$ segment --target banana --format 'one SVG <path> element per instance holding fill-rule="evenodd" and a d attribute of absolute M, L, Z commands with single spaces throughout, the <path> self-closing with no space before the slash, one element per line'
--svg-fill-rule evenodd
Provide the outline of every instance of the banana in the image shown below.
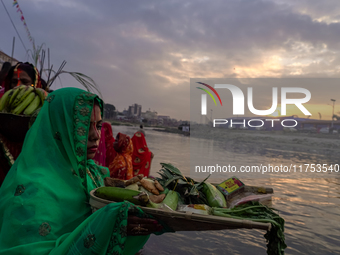
<path fill-rule="evenodd" d="M 34 91 L 34 87 L 30 86 L 27 86 L 23 93 L 23 94 L 20 95 L 20 92 L 19 95 L 16 97 L 21 97 L 17 99 L 19 100 L 18 101 L 14 100 L 16 101 L 11 105 L 12 109 L 16 108 L 19 105 L 25 100 L 30 93 Z"/>
<path fill-rule="evenodd" d="M 13 95 L 14 91 L 12 88 L 10 91 L 9 89 L 9 92 L 6 105 L 4 109 L 3 108 L 3 112 L 10 112 L 9 102 L 12 95 Z"/>
<path fill-rule="evenodd" d="M 8 105 L 9 95 L 12 91 L 13 94 L 13 91 L 11 90 L 9 90 L 1 97 L 0 102 L 0 111 L 4 110 L 7 105 Z"/>
<path fill-rule="evenodd" d="M 17 107 L 29 94 L 30 92 L 34 90 L 34 87 L 30 86 L 25 86 L 25 88 L 20 90 L 20 91 L 16 97 L 11 105 L 11 107 L 12 109 Z"/>
<path fill-rule="evenodd" d="M 12 104 L 15 100 L 20 91 L 26 88 L 26 86 L 25 85 L 21 85 L 19 86 L 15 86 L 17 87 L 13 88 L 13 92 L 14 91 L 9 101 L 9 106 L 12 107 Z"/>
<path fill-rule="evenodd" d="M 36 88 L 36 92 L 39 96 L 41 101 L 41 105 L 43 105 L 44 101 L 48 94 L 46 91 L 41 88 Z"/>
<path fill-rule="evenodd" d="M 125 200 L 126 200 L 137 205 L 145 205 L 148 203 L 149 199 L 148 195 L 144 192 L 140 192 L 138 191 L 121 188 L 115 187 L 101 187 L 97 189 L 96 190 L 94 194 L 94 195 L 100 198 L 117 202 L 121 202 Z"/>
<path fill-rule="evenodd" d="M 24 101 L 20 104 L 14 109 L 11 112 L 11 113 L 16 114 L 20 114 L 34 99 L 36 95 L 34 92 L 31 92 Z"/>
<path fill-rule="evenodd" d="M 36 89 L 32 86 L 27 86 L 27 87 L 24 94 L 21 99 L 19 103 L 19 104 L 25 100 L 29 94 L 35 90 Z"/>
<path fill-rule="evenodd" d="M 40 107 L 40 97 L 36 94 L 33 100 L 27 107 L 24 111 L 24 115 L 29 115 L 33 114 L 36 109 Z"/>

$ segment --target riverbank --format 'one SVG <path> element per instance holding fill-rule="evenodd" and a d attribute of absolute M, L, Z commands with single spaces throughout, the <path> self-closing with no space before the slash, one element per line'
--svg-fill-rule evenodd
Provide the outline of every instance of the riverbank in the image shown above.
<path fill-rule="evenodd" d="M 163 132 L 175 134 L 179 134 L 187 136 L 190 136 L 190 133 L 189 132 L 185 132 L 178 129 L 179 128 L 173 128 L 165 127 L 163 128 L 155 128 L 153 129 L 154 131 Z"/>
<path fill-rule="evenodd" d="M 334 159 L 337 158 L 340 152 L 340 139 L 339 134 L 327 134 L 309 133 L 295 132 L 273 131 L 236 130 L 213 128 L 211 127 L 191 126 L 191 137 L 208 139 L 222 142 L 224 149 L 235 152 L 248 154 L 275 155 L 279 153 L 285 157 L 294 157 L 298 151 L 302 158 L 305 157 L 306 159 L 321 155 L 325 157 Z"/>
<path fill-rule="evenodd" d="M 167 127 L 159 126 L 153 126 L 147 125 L 143 123 L 134 123 L 119 121 L 105 120 L 104 118 L 104 122 L 107 122 L 112 124 L 110 125 L 117 126 L 123 126 L 138 127 L 138 129 L 140 125 L 143 125 L 143 127 L 147 127 L 147 128 L 151 127 L 156 128 L 165 128 Z"/>
<path fill-rule="evenodd" d="M 174 127 L 148 126 L 143 126 L 154 131 L 188 136 L 196 138 L 212 140 L 220 142 L 224 150 L 239 153 L 257 155 L 278 156 L 286 158 L 299 157 L 300 160 L 317 158 L 318 159 L 321 157 L 329 159 L 333 161 L 337 160 L 340 153 L 340 134 L 334 134 L 312 133 L 306 133 L 298 131 L 294 132 L 278 131 L 235 130 L 218 128 L 214 128 L 206 126 L 199 126 L 191 125 L 191 132 L 184 132 Z M 139 128 L 139 124 L 135 124 L 123 122 L 111 122 L 111 124 L 115 126 L 127 126 Z"/>
<path fill-rule="evenodd" d="M 148 129 L 152 128 L 152 130 L 159 132 L 163 132 L 175 134 L 179 134 L 187 136 L 191 135 L 190 134 L 189 132 L 185 132 L 180 130 L 176 127 L 172 127 L 156 126 L 145 125 L 140 123 L 133 123 L 117 121 L 103 120 L 106 122 L 112 123 L 110 124 L 113 126 L 123 126 L 134 127 L 139 128 L 140 125 L 143 125 L 144 128 L 148 128 Z"/>

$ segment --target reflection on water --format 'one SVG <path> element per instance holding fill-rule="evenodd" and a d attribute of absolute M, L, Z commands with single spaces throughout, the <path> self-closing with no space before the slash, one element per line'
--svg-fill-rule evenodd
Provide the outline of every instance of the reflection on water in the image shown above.
<path fill-rule="evenodd" d="M 299 179 L 290 179 L 280 178 L 275 174 L 258 179 L 236 173 L 235 175 L 241 179 L 245 184 L 272 187 L 274 191 L 272 205 L 286 221 L 285 230 L 286 242 L 288 246 L 284 254 L 340 254 L 340 179 L 330 178 L 337 175 L 324 174 L 322 178 L 309 178 L 302 172 Z M 230 230 L 195 232 L 179 232 L 158 236 L 152 235 L 141 252 L 145 255 L 172 254 L 266 254 L 266 245 L 263 231 L 255 230 L 237 229 L 239 230 Z M 160 168 L 159 162 L 169 162 L 175 165 L 186 175 L 190 175 L 190 138 L 178 135 L 154 131 L 146 128 L 146 139 L 151 151 L 155 154 L 151 169 L 151 174 L 157 176 L 157 172 Z M 222 158 L 221 162 L 231 162 L 235 164 L 240 162 L 252 164 L 256 163 L 299 164 L 306 162 L 306 158 L 295 152 L 288 158 L 277 152 L 267 155 L 247 155 L 230 151 L 220 150 L 220 154 L 215 155 L 214 146 L 224 147 L 216 141 L 205 141 L 197 142 L 197 150 L 204 150 L 206 157 Z M 121 132 L 131 135 L 139 129 L 130 127 L 113 126 L 114 134 Z M 220 182 L 229 177 L 225 174 L 211 175 L 210 182 Z M 321 160 L 318 156 L 314 159 Z M 206 177 L 205 173 L 202 178 Z"/>

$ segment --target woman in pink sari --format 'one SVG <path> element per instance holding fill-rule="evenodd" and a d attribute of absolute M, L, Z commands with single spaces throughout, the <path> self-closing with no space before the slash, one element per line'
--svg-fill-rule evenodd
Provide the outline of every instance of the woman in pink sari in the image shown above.
<path fill-rule="evenodd" d="M 110 123 L 105 122 L 102 124 L 101 133 L 101 138 L 100 140 L 98 149 L 96 154 L 93 160 L 98 165 L 104 166 L 105 167 L 109 167 L 111 162 L 113 161 L 116 154 L 116 153 L 113 146 L 115 140 L 113 136 L 112 128 Z"/>

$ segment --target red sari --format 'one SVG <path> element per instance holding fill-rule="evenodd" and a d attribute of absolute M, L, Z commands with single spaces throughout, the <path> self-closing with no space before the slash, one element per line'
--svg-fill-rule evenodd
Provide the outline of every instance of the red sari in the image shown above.
<path fill-rule="evenodd" d="M 124 134 L 120 133 L 118 133 L 114 144 L 114 148 L 116 152 L 116 155 L 113 161 L 109 164 L 110 175 L 112 178 L 116 178 L 124 180 L 128 180 L 132 178 L 133 176 L 132 155 L 133 149 L 133 145 L 131 140 L 130 137 Z"/>
<path fill-rule="evenodd" d="M 111 162 L 113 161 L 116 153 L 113 147 L 113 145 L 115 140 L 113 136 L 111 124 L 106 122 L 105 121 L 102 125 L 101 132 L 101 137 L 96 155 L 93 159 L 96 164 L 99 165 L 106 167 L 109 167 Z"/>
<path fill-rule="evenodd" d="M 152 157 L 152 153 L 147 146 L 147 145 L 144 134 L 142 132 L 138 131 L 139 132 L 136 132 L 132 138 L 133 146 L 134 150 L 133 151 L 132 159 L 133 169 L 133 175 L 135 176 L 139 174 L 143 174 L 145 177 L 149 176 Z"/>

